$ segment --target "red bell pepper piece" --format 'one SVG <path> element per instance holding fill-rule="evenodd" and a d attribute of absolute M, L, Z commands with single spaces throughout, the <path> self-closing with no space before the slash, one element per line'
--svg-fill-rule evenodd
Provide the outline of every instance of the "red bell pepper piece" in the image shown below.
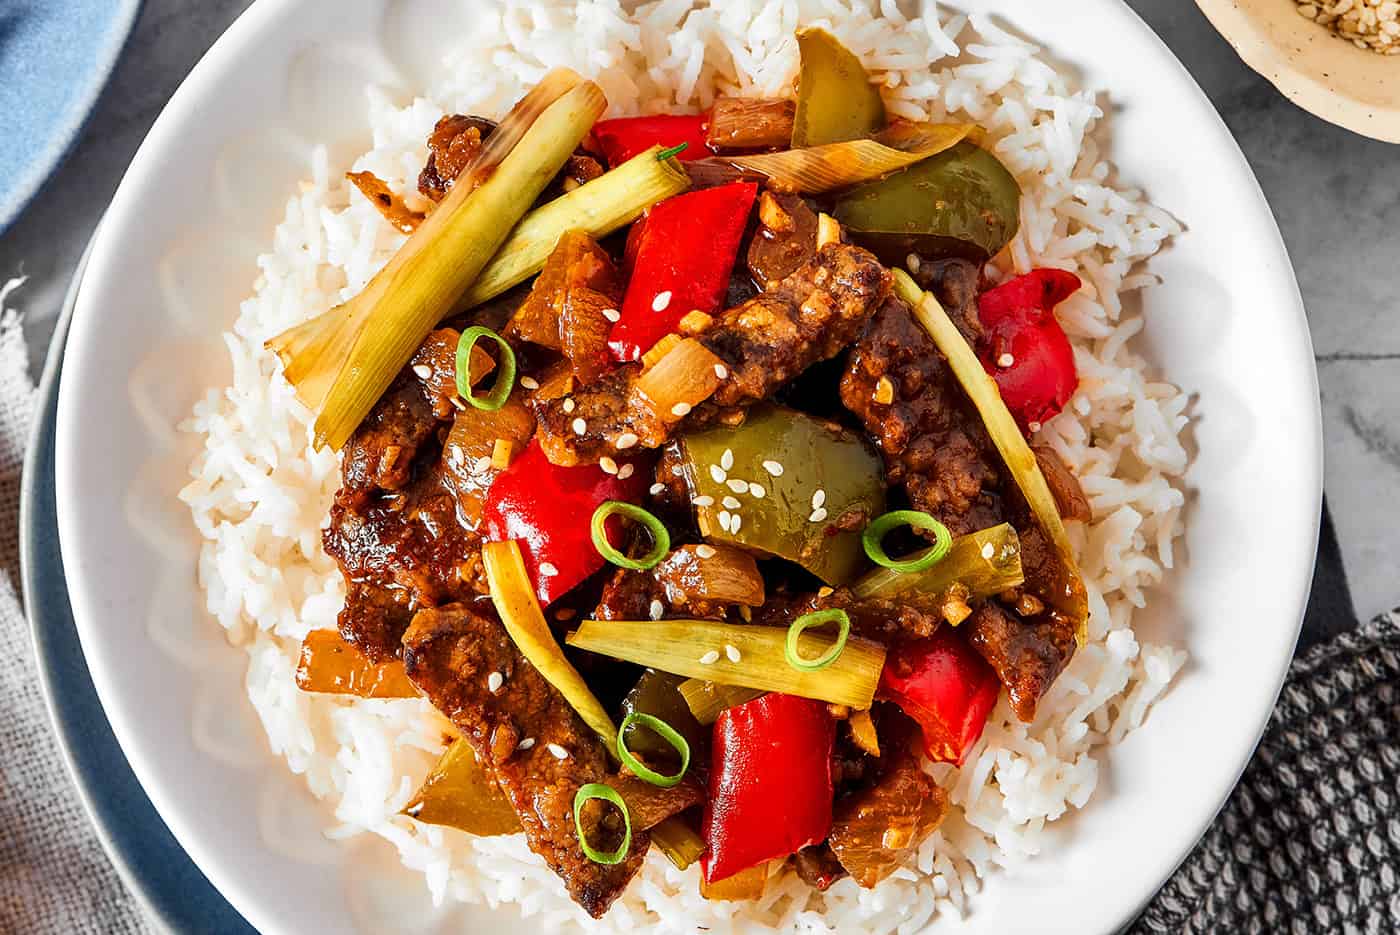
<path fill-rule="evenodd" d="M 784 857 L 806 846 L 824 841 L 830 833 L 834 790 L 831 761 L 836 725 L 824 703 L 794 696 L 772 693 L 722 712 L 714 724 L 709 796 L 703 815 L 703 833 L 707 846 L 701 860 L 705 882 L 713 883 L 768 860 Z"/>
<path fill-rule="evenodd" d="M 891 653 L 882 672 L 878 693 L 880 698 L 894 702 L 921 727 L 927 756 L 933 760 L 961 764 L 967 753 L 981 735 L 988 715 L 997 701 L 1001 686 L 994 671 L 963 639 L 946 627 L 927 639 L 906 643 Z"/>
<path fill-rule="evenodd" d="M 1034 432 L 1040 425 L 1059 413 L 1078 385 L 1077 372 L 1070 344 L 1052 310 L 1079 289 L 1082 281 L 1072 273 L 1056 269 L 1037 269 L 983 293 L 977 302 L 985 336 L 979 341 L 978 351 L 985 368 L 997 382 L 1002 398 L 1023 429 Z"/>
<path fill-rule="evenodd" d="M 740 243 L 758 191 L 755 183 L 737 182 L 718 187 L 685 193 L 654 206 L 641 223 L 631 275 L 618 320 L 610 330 L 609 347 L 617 361 L 636 361 L 664 335 L 676 330 L 682 318 L 694 309 L 711 315 L 722 307 Z"/>
<path fill-rule="evenodd" d="M 671 148 L 684 143 L 687 147 L 675 157 L 681 160 L 694 160 L 713 155 L 707 143 L 708 114 L 692 115 L 662 115 L 620 118 L 602 121 L 595 124 L 592 133 L 609 166 L 615 167 L 654 145 Z"/>
<path fill-rule="evenodd" d="M 538 442 L 534 440 L 490 485 L 482 512 L 487 541 L 517 540 L 521 548 L 523 561 L 541 605 L 545 607 L 601 568 L 605 561 L 592 542 L 590 527 L 595 508 L 609 499 L 639 503 L 649 482 L 650 473 L 637 464 L 626 479 L 603 471 L 596 463 L 563 468 L 548 462 Z M 555 574 L 541 574 L 541 566 L 552 565 Z M 620 540 L 610 527 L 609 538 L 615 546 Z"/>

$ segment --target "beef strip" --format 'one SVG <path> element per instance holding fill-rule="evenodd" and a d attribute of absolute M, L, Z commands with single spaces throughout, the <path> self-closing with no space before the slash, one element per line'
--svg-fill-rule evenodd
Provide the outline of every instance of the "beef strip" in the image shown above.
<path fill-rule="evenodd" d="M 846 611 L 851 621 L 851 631 L 857 635 L 883 643 L 930 636 L 942 622 L 938 609 L 921 607 L 903 598 L 897 601 L 876 598 L 860 599 L 848 588 L 843 587 L 806 595 L 774 594 L 755 616 L 754 622 L 786 629 L 801 615 L 815 611 L 835 608 Z"/>
<path fill-rule="evenodd" d="M 339 563 L 347 584 L 347 598 L 338 620 L 341 635 L 377 662 L 394 657 L 415 609 L 470 598 L 484 590 L 477 537 L 460 524 L 452 478 L 442 460 L 442 444 L 456 410 L 450 401 L 455 392 L 455 350 L 458 332 L 443 328 L 432 333 L 351 438 L 344 451 L 341 488 L 331 506 L 329 526 L 323 532 L 323 549 Z"/>
<path fill-rule="evenodd" d="M 411 681 L 460 729 L 518 813 L 529 845 L 563 880 L 572 898 L 594 918 L 600 918 L 640 868 L 649 844 L 648 834 L 634 827 L 630 849 L 621 863 L 608 865 L 592 862 L 581 849 L 572 810 L 576 791 L 588 782 L 619 783 L 610 771 L 605 746 L 559 693 L 520 653 L 500 622 L 487 612 L 475 613 L 459 605 L 419 611 L 404 638 L 404 667 Z M 600 807 L 584 809 L 585 828 L 589 842 L 603 851 L 615 847 L 621 829 L 614 827 L 613 810 Z M 504 680 L 494 694 L 487 685 L 491 673 L 500 673 Z"/>
<path fill-rule="evenodd" d="M 494 121 L 476 116 L 446 115 L 439 120 L 428 140 L 429 155 L 418 181 L 419 191 L 434 202 L 442 202 L 455 181 L 479 154 L 483 142 L 497 126 Z M 604 170 L 595 158 L 581 151 L 571 155 L 560 175 L 542 197 L 548 199 L 602 175 Z"/>
<path fill-rule="evenodd" d="M 835 804 L 829 846 L 841 865 L 862 888 L 872 888 L 892 873 L 942 821 L 948 810 L 948 796 L 920 766 L 919 761 L 906 745 L 882 740 L 882 756 L 878 777 L 872 784 L 841 799 Z M 895 747 L 887 752 L 883 747 Z"/>
<path fill-rule="evenodd" d="M 834 883 L 848 874 L 826 842 L 801 849 L 792 858 L 793 867 L 799 878 L 808 885 L 820 892 L 824 892 Z"/>
<path fill-rule="evenodd" d="M 767 397 L 773 390 L 818 361 L 833 357 L 856 337 L 872 313 L 889 292 L 891 276 L 868 251 L 835 242 L 822 248 L 812 259 L 772 289 L 721 314 L 699 339 L 728 368 L 712 397 L 679 420 L 659 413 L 633 388 L 641 372 L 639 364 L 622 367 L 565 398 L 537 403 L 541 443 L 552 463 L 567 465 L 618 455 L 618 438 L 649 448 L 659 447 L 678 429 L 742 420 L 742 409 Z"/>
<path fill-rule="evenodd" d="M 958 536 L 1010 520 L 1020 533 L 1025 581 L 1023 591 L 1035 599 L 1015 614 L 993 605 L 971 618 L 966 626 L 970 641 L 999 674 L 1020 719 L 1032 720 L 1038 701 L 1074 653 L 1073 624 L 1046 606 L 1045 596 L 1061 592 L 1065 570 L 1008 473 L 979 416 L 941 353 L 904 303 L 894 298 L 884 303 L 853 349 L 841 384 L 842 402 L 860 418 L 882 451 L 891 483 L 902 483 L 913 507 L 933 515 Z M 976 303 L 979 275 L 976 265 L 960 260 L 920 264 L 920 277 L 934 292 L 964 336 L 974 343 L 981 329 Z M 1055 478 L 1062 496 L 1072 498 L 1079 486 L 1066 469 Z M 881 402 L 881 380 L 890 381 L 884 388 L 888 402 Z"/>

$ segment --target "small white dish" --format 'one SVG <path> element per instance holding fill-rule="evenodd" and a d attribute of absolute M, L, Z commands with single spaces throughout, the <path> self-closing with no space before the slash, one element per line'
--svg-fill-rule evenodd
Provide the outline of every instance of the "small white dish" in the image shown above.
<path fill-rule="evenodd" d="M 391 872 L 364 844 L 327 842 L 318 831 L 332 822 L 268 748 L 243 694 L 242 653 L 229 648 L 205 613 L 195 579 L 196 538 L 184 505 L 176 500 L 191 450 L 175 429 L 197 398 L 229 375 L 220 337 L 257 274 L 254 260 L 303 175 L 311 142 L 367 149 L 361 85 L 370 79 L 404 91 L 418 86 L 455 25 L 468 29 L 472 5 L 428 0 L 259 0 L 209 52 L 170 102 L 131 165 L 97 240 L 70 336 L 59 404 L 57 487 L 62 550 L 76 619 L 98 694 L 136 774 L 175 836 L 231 903 L 264 933 L 426 930 L 441 923 L 415 874 Z M 1052 830 L 1053 851 L 990 880 L 966 925 L 939 922 L 934 931 L 1107 933 L 1128 922 L 1194 844 L 1236 782 L 1268 718 L 1293 650 L 1310 582 L 1321 499 L 1321 432 L 1316 374 L 1298 288 L 1271 212 L 1233 139 L 1185 70 L 1121 0 L 1047 4 L 1034 0 L 962 0 L 958 7 L 990 11 L 1078 71 L 1083 86 L 1109 92 L 1111 153 L 1123 176 L 1189 228 L 1151 267 L 1165 283 L 1146 292 L 1146 349 L 1162 375 L 1193 393 L 1195 460 L 1183 561 L 1137 621 L 1141 637 L 1188 648 L 1192 661 L 1143 728 L 1105 757 L 1099 788 L 1088 808 Z M 508 918 L 482 909 L 455 931 L 498 931 Z"/>

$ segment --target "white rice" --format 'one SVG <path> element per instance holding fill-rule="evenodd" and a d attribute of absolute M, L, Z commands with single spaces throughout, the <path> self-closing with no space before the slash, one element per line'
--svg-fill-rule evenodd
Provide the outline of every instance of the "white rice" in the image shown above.
<path fill-rule="evenodd" d="M 334 627 L 344 594 L 340 574 L 320 548 L 320 530 L 339 480 L 337 456 L 309 447 L 309 418 L 261 345 L 265 339 L 355 294 L 404 239 L 341 179 L 346 169 L 319 150 L 260 264 L 261 274 L 225 341 L 234 364 L 233 385 L 211 390 L 186 426 L 205 440 L 182 496 L 204 538 L 198 569 L 210 611 L 248 655 L 247 689 L 273 748 L 335 812 L 334 839 L 370 832 L 395 844 L 405 865 L 422 871 L 433 900 L 512 903 L 540 924 L 670 932 L 751 930 L 913 932 L 937 917 L 963 915 L 986 875 L 1040 852 L 1046 824 L 1091 800 L 1105 747 L 1139 725 L 1186 658 L 1174 648 L 1139 643 L 1131 628 L 1133 614 L 1171 566 L 1183 499 L 1185 394 L 1153 378 L 1130 344 L 1143 322 L 1122 305 L 1122 293 L 1156 282 L 1140 268 L 1179 227 L 1137 191 L 1119 187 L 1092 134 L 1103 111 L 1094 94 L 1073 88 L 1031 46 L 977 17 L 942 17 L 930 1 L 908 20 L 892 0 L 713 0 L 658 0 L 628 13 L 614 0 L 507 0 L 473 5 L 481 27 L 442 67 L 440 83 L 406 104 L 368 90 L 374 145 L 352 168 L 373 171 L 399 191 L 412 192 L 432 125 L 445 111 L 499 115 L 551 66 L 567 65 L 600 81 L 616 113 L 702 108 L 723 92 L 775 96 L 790 92 L 797 62 L 793 32 L 798 25 L 825 24 L 882 77 L 891 112 L 911 119 L 975 119 L 1023 186 L 1022 228 L 998 277 L 1049 264 L 1079 272 L 1087 287 L 1059 309 L 1083 379 L 1072 404 L 1040 433 L 1079 475 L 1096 519 L 1075 533 L 1091 601 L 1090 640 L 1041 704 L 1035 724 L 1020 724 L 1002 699 L 965 767 L 931 766 L 958 808 L 908 865 L 872 892 L 843 880 L 822 896 L 785 876 L 756 904 L 708 903 L 697 894 L 697 871 L 678 872 L 656 853 L 602 923 L 587 919 L 519 836 L 481 839 L 397 816 L 442 747 L 441 718 L 423 701 L 352 701 L 300 693 L 292 679 L 299 639 L 312 629 Z"/>

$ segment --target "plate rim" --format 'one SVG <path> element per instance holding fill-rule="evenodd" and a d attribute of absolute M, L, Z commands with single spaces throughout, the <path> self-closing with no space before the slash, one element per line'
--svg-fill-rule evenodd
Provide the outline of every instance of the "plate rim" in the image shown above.
<path fill-rule="evenodd" d="M 1311 340 L 1298 283 L 1272 211 L 1249 164 L 1216 109 L 1183 64 L 1154 31 L 1123 0 L 1107 0 L 1123 9 L 1138 25 L 1144 37 L 1149 37 L 1184 82 L 1182 89 L 1213 120 L 1221 146 L 1232 152 L 1237 163 L 1230 169 L 1242 172 L 1249 181 L 1249 197 L 1258 204 L 1261 220 L 1268 219 L 1267 245 L 1282 260 L 1283 270 L 1275 278 L 1280 285 L 1287 277 L 1287 307 L 1280 307 L 1279 314 L 1292 321 L 1301 340 L 1288 350 L 1305 353 L 1307 362 L 1296 364 L 1297 388 L 1308 400 L 1302 434 L 1307 434 L 1307 445 L 1300 445 L 1298 452 L 1312 455 L 1300 469 L 1300 485 L 1309 495 L 1308 503 L 1299 506 L 1297 547 L 1288 557 L 1295 560 L 1297 581 L 1293 619 L 1282 626 L 1287 630 L 1287 653 L 1281 656 L 1271 691 L 1265 699 L 1263 691 L 1249 710 L 1258 715 L 1241 719 L 1244 724 L 1253 724 L 1252 743 L 1238 751 L 1231 783 L 1220 791 L 1215 806 L 1175 857 L 1172 867 L 1179 866 L 1231 794 L 1262 735 L 1284 681 L 1303 618 L 1309 592 L 1321 515 L 1322 483 L 1322 445 L 1320 397 L 1318 393 L 1316 366 L 1311 354 Z M 235 44 L 244 45 L 244 33 L 256 30 L 253 14 L 271 19 L 289 5 L 290 0 L 258 0 L 226 32 L 186 80 L 157 123 L 158 129 L 178 103 L 182 101 L 196 76 L 202 81 L 209 80 L 210 60 L 227 58 Z M 1133 910 L 1113 919 L 1116 927 L 1129 922 L 1154 895 L 1156 889 L 1146 892 Z M 251 918 L 265 918 L 253 899 L 246 904 L 226 892 L 231 902 Z M 138 164 L 146 153 L 145 143 L 132 164 Z M 191 855 L 203 869 L 204 864 L 193 851 Z M 1157 885 L 1170 877 L 1170 868 Z M 61 402 L 60 421 L 66 408 Z M 77 521 L 70 517 L 65 526 Z M 1310 517 L 1303 509 L 1310 506 Z"/>

